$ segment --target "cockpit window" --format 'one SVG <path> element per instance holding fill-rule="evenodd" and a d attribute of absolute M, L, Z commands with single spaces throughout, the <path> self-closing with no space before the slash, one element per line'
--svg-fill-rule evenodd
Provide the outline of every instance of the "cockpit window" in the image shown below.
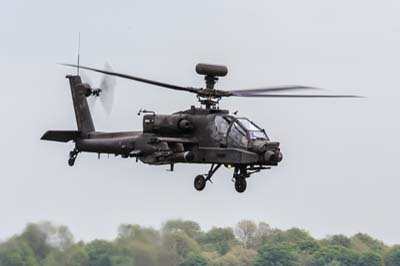
<path fill-rule="evenodd" d="M 262 129 L 249 120 L 245 118 L 238 118 L 238 120 L 249 133 L 250 138 L 253 139 L 267 139 L 268 141 L 268 137 L 263 129 Z"/>
<path fill-rule="evenodd" d="M 247 119 L 244 118 L 240 118 L 238 119 L 243 126 L 248 130 L 258 130 L 260 129 Z"/>
<path fill-rule="evenodd" d="M 215 119 L 216 135 L 220 143 L 224 143 L 230 146 L 237 147 L 247 147 L 249 142 L 250 141 L 259 139 L 264 140 L 268 140 L 268 136 L 266 135 L 265 131 L 249 120 L 245 118 L 236 118 L 228 116 L 216 116 Z"/>
<path fill-rule="evenodd" d="M 226 136 L 227 131 L 229 127 L 230 123 L 227 118 L 220 116 L 216 116 L 215 121 L 217 131 L 219 135 Z"/>
<path fill-rule="evenodd" d="M 239 122 L 234 122 L 234 123 L 231 127 L 227 141 L 228 141 L 228 145 L 233 146 L 243 147 L 247 147 L 248 143 L 248 140 L 247 135 L 243 128 L 237 123 Z"/>

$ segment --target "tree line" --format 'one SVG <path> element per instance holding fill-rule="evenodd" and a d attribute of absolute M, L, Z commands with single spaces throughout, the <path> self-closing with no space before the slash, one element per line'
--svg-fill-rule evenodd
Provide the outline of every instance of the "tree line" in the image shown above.
<path fill-rule="evenodd" d="M 318 266 L 400 266 L 400 245 L 390 246 L 365 234 L 359 233 L 349 237 L 342 235 L 332 235 L 320 240 L 314 238 L 305 230 L 294 228 L 287 230 L 276 229 L 263 222 L 258 223 L 248 220 L 239 221 L 235 227 L 215 227 L 207 231 L 203 231 L 197 222 L 183 220 L 171 220 L 164 223 L 159 230 L 134 224 L 124 224 L 119 227 L 117 237 L 113 240 L 94 240 L 89 242 L 75 241 L 73 235 L 67 227 L 54 225 L 48 222 L 28 224 L 21 234 L 16 235 L 5 241 L 0 242 L 0 266 L 182 266 Z"/>

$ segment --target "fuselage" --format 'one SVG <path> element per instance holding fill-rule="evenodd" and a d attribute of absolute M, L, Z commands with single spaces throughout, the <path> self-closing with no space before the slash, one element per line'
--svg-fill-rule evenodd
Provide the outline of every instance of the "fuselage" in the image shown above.
<path fill-rule="evenodd" d="M 153 164 L 194 163 L 215 163 L 231 165 L 275 165 L 283 158 L 279 148 L 279 143 L 270 141 L 264 131 L 248 119 L 229 115 L 227 110 L 193 108 L 169 115 L 147 114 L 143 116 L 143 131 L 119 132 L 110 133 L 96 132 L 89 133 L 87 137 L 76 142 L 76 148 L 80 151 L 87 152 L 104 153 L 120 155 L 124 157 L 136 157 L 144 163 Z"/>

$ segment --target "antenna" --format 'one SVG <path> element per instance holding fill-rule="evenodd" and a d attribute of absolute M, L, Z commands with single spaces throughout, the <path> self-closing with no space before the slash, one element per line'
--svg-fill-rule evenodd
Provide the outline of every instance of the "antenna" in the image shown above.
<path fill-rule="evenodd" d="M 80 33 L 79 31 L 78 38 L 78 48 L 77 63 L 77 74 L 79 77 L 80 63 Z"/>

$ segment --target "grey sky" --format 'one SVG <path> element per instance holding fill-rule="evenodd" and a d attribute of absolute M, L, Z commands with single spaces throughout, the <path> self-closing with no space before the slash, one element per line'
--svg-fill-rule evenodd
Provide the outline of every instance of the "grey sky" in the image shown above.
<path fill-rule="evenodd" d="M 265 221 L 278 228 L 300 227 L 307 229 L 315 238 L 337 233 L 350 235 L 362 231 L 390 243 L 400 243 L 399 184 L 399 120 L 400 2 L 394 0 L 372 1 L 361 0 L 235 1 L 230 0 L 190 1 L 17 1 L 2 2 L 0 13 L 0 68 L 2 80 L 0 178 L 0 239 L 4 239 L 21 230 L 27 222 L 47 220 L 68 225 L 78 239 L 113 238 L 120 223 L 137 223 L 158 227 L 164 221 L 171 218 L 194 219 L 206 229 L 214 225 L 229 226 L 242 219 Z M 67 167 L 67 155 L 72 145 L 42 142 L 38 139 L 48 129 L 72 129 L 76 128 L 68 83 L 64 76 L 73 70 L 56 65 L 57 61 L 75 63 L 78 31 L 82 34 L 81 61 L 85 66 L 102 67 L 106 60 L 118 71 L 177 84 L 199 86 L 203 84 L 202 77 L 195 74 L 194 67 L 197 62 L 228 64 L 229 74 L 218 83 L 219 88 L 234 89 L 283 84 L 301 84 L 322 87 L 333 93 L 361 94 L 369 97 L 361 100 L 265 99 L 225 99 L 221 105 L 250 118 L 266 129 L 271 138 L 281 142 L 284 160 L 278 168 L 252 176 L 245 194 L 234 192 L 230 170 L 222 169 L 202 194 L 193 189 L 193 176 L 207 171 L 208 166 L 177 165 L 175 173 L 166 172 L 164 167 L 154 167 L 114 158 L 98 160 L 96 155 L 80 154 L 74 168 Z M 141 128 L 141 118 L 136 115 L 139 108 L 152 109 L 159 113 L 167 113 L 190 107 L 197 100 L 191 95 L 118 79 L 114 112 L 108 117 L 98 104 L 93 114 L 97 130 L 132 130 Z M 87 73 L 95 83 L 101 78 L 98 74 Z"/>

